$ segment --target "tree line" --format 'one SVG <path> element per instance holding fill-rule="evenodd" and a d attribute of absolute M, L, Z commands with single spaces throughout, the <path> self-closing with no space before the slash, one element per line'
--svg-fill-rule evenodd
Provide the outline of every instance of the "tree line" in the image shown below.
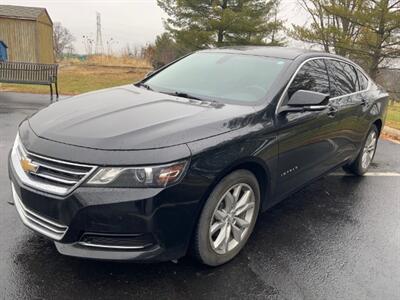
<path fill-rule="evenodd" d="M 327 52 L 342 55 L 360 63 L 373 79 L 377 79 L 380 69 L 392 66 L 394 60 L 400 58 L 400 0 L 296 0 L 299 7 L 298 13 L 307 15 L 308 22 L 304 25 L 292 24 L 287 20 L 283 20 L 278 17 L 281 7 L 288 2 L 277 0 L 157 0 L 159 7 L 166 13 L 167 17 L 164 21 L 165 32 L 157 37 L 154 43 L 144 47 L 139 51 L 144 58 L 150 59 L 154 67 L 158 68 L 185 54 L 201 49 L 240 45 L 287 46 L 292 39 L 303 42 L 305 47 L 313 46 Z M 56 57 L 61 58 L 66 51 L 72 52 L 74 39 L 71 33 L 59 23 L 54 24 L 54 40 Z M 86 42 L 85 47 L 90 44 Z"/>
<path fill-rule="evenodd" d="M 217 47 L 241 45 L 262 45 L 285 46 L 290 39 L 301 41 L 308 45 L 317 45 L 324 51 L 341 55 L 355 60 L 367 70 L 372 78 L 376 79 L 379 70 L 384 67 L 389 66 L 394 59 L 400 57 L 400 0 L 297 0 L 300 7 L 309 18 L 309 22 L 304 25 L 289 24 L 284 20 L 278 18 L 279 9 L 281 4 L 279 0 L 157 0 L 158 4 L 168 16 L 164 21 L 166 32 L 156 37 L 155 43 L 149 46 L 147 50 L 151 55 L 154 67 L 159 67 L 185 54 L 196 50 Z"/>

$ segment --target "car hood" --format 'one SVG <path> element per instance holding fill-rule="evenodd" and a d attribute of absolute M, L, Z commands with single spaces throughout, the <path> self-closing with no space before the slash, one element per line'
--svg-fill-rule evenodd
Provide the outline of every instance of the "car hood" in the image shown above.
<path fill-rule="evenodd" d="M 71 145 L 96 149 L 113 150 L 133 150 L 162 148 L 182 144 L 220 134 L 242 127 L 244 117 L 254 113 L 254 108 L 250 106 L 231 105 L 197 101 L 167 95 L 138 88 L 133 85 L 129 85 L 85 94 L 67 99 L 53 104 L 38 112 L 29 119 L 30 126 L 37 136 L 42 138 Z"/>

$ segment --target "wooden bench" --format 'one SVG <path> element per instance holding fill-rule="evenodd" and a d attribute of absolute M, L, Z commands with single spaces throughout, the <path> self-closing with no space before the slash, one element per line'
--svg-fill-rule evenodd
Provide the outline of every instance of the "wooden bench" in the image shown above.
<path fill-rule="evenodd" d="M 55 88 L 57 100 L 59 98 L 57 78 L 58 70 L 58 64 L 40 64 L 36 63 L 14 62 L 0 62 L 0 82 L 6 83 L 29 84 L 45 85 L 49 85 L 50 89 L 51 101 L 53 100 L 53 83 Z"/>

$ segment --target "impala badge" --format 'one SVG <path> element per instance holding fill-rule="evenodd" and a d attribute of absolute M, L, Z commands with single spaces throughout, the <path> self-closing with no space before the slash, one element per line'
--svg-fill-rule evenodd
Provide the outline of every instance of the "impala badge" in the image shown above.
<path fill-rule="evenodd" d="M 39 166 L 33 163 L 31 163 L 33 162 L 29 159 L 24 158 L 20 160 L 20 162 L 21 166 L 24 171 L 24 172 L 29 173 L 36 173 L 38 171 L 39 167 Z"/>
<path fill-rule="evenodd" d="M 281 178 L 282 177 L 286 176 L 298 170 L 299 168 L 298 166 L 294 166 L 293 168 L 287 170 L 281 174 Z"/>

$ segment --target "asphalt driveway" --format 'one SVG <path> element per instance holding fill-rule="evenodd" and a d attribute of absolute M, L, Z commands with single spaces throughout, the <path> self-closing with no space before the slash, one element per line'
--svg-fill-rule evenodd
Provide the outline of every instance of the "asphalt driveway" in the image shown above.
<path fill-rule="evenodd" d="M 12 144 L 19 122 L 49 102 L 48 96 L 5 93 L 0 94 L 0 299 L 114 299 L 136 298 L 179 299 L 345 299 L 400 299 L 400 145 L 381 139 L 370 176 L 359 178 L 338 173 L 325 177 L 292 196 L 261 216 L 251 239 L 237 259 L 219 268 L 208 268 L 200 265 L 189 258 L 184 258 L 176 264 L 170 262 L 159 264 L 125 264 L 100 262 L 70 258 L 59 255 L 52 243 L 26 229 L 19 220 L 15 208 L 7 203 L 11 196 L 7 172 L 7 154 Z"/>

